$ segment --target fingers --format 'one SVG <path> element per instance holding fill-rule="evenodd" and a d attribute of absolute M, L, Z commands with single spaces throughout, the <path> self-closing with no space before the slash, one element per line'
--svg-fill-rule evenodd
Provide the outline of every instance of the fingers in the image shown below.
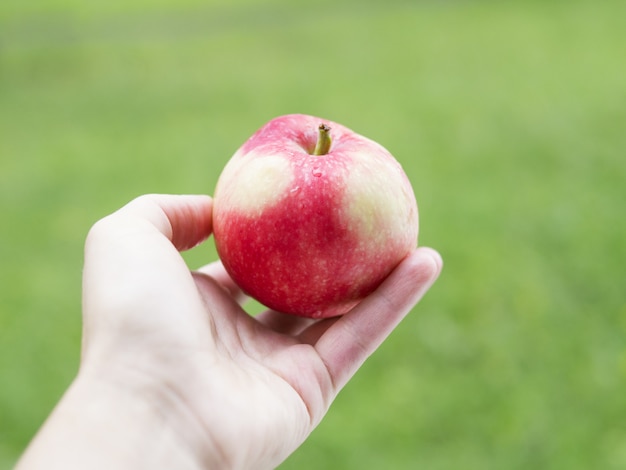
<path fill-rule="evenodd" d="M 315 346 L 320 356 L 325 363 L 337 391 L 342 387 L 363 363 L 377 348 L 427 291 L 438 276 L 442 266 L 442 260 L 437 252 L 429 248 L 418 248 L 400 263 L 397 267 L 376 291 L 365 299 L 352 310 L 332 324 L 321 336 Z"/>
<path fill-rule="evenodd" d="M 137 198 L 116 212 L 97 222 L 90 231 L 85 246 L 85 267 L 84 278 L 91 281 L 85 288 L 98 283 L 109 288 L 124 287 L 123 281 L 129 281 L 128 287 L 140 282 L 142 278 L 160 277 L 164 281 L 170 278 L 178 277 L 188 270 L 178 251 L 197 245 L 211 234 L 211 217 L 212 199 L 207 196 L 184 196 L 150 195 Z"/>
<path fill-rule="evenodd" d="M 85 246 L 87 267 L 108 267 L 117 269 L 117 274 L 149 268 L 158 268 L 161 263 L 167 263 L 168 259 L 173 260 L 179 265 L 182 260 L 177 254 L 177 250 L 184 250 L 196 245 L 208 237 L 211 232 L 211 219 L 212 199 L 207 196 L 180 196 L 150 195 L 137 198 L 116 212 L 97 222 L 90 231 Z M 99 272 L 97 268 L 92 274 L 97 277 Z"/>
<path fill-rule="evenodd" d="M 190 249 L 203 241 L 211 234 L 212 226 L 212 200 L 209 196 L 195 195 L 145 195 L 137 198 L 113 214 L 103 220 L 111 223 L 119 229 L 124 230 L 139 228 L 137 223 L 146 222 L 152 227 L 145 227 L 151 230 L 155 229 L 171 241 L 175 248 L 180 251 Z"/>
<path fill-rule="evenodd" d="M 137 325 L 148 317 L 154 325 L 170 325 L 175 312 L 191 310 L 201 303 L 187 265 L 177 251 L 192 247 L 208 237 L 211 231 L 211 216 L 212 200 L 207 196 L 179 196 L 151 195 L 137 198 L 119 210 L 96 223 L 89 233 L 85 246 L 85 264 L 83 272 L 83 299 L 86 333 L 97 331 L 102 327 L 109 327 L 118 330 L 124 325 Z"/>

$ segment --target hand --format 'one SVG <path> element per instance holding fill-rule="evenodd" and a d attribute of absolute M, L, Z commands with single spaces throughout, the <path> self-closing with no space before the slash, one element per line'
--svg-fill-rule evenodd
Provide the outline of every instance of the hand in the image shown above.
<path fill-rule="evenodd" d="M 254 318 L 239 307 L 245 297 L 217 262 L 191 273 L 179 252 L 201 243 L 211 234 L 211 198 L 204 196 L 143 196 L 95 224 L 86 241 L 83 292 L 83 347 L 79 375 L 21 460 L 19 468 L 159 468 L 274 468 L 299 446 L 321 420 L 337 393 L 429 288 L 441 270 L 441 258 L 434 250 L 420 247 L 407 256 L 378 289 L 343 317 L 317 321 L 266 311 Z"/>

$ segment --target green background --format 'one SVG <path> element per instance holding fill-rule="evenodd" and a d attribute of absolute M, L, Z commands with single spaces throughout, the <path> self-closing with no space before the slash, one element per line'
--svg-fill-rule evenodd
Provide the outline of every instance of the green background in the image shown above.
<path fill-rule="evenodd" d="M 219 171 L 239 145 L 265 122 L 280 114 L 300 112 L 335 120 L 385 145 L 405 167 L 420 205 L 420 243 L 440 249 L 446 265 L 438 283 L 343 391 L 313 436 L 280 468 L 393 469 L 626 469 L 626 50 L 626 1 L 317 1 L 313 2 L 226 0 L 1 1 L 0 6 L 0 468 L 10 467 L 76 373 L 80 338 L 80 289 L 83 240 L 92 223 L 141 193 L 212 193 Z M 210 242 L 184 255 L 192 268 L 212 260 L 216 255 Z"/>

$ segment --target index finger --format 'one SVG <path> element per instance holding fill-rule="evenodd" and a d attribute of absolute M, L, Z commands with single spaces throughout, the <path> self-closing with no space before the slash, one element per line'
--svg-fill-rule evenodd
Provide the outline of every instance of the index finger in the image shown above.
<path fill-rule="evenodd" d="M 83 273 L 83 303 L 86 320 L 85 327 L 87 332 L 98 329 L 99 325 L 128 322 L 131 317 L 141 323 L 140 312 L 146 309 L 150 310 L 153 323 L 159 318 L 166 324 L 171 321 L 172 312 L 192 310 L 191 306 L 201 305 L 191 274 L 187 266 L 178 251 L 190 248 L 207 238 L 211 231 L 211 215 L 212 199 L 206 196 L 145 195 L 132 201 L 114 213 L 97 222 L 90 231 L 85 244 L 85 259 Z M 181 302 L 192 304 L 185 309 Z"/>

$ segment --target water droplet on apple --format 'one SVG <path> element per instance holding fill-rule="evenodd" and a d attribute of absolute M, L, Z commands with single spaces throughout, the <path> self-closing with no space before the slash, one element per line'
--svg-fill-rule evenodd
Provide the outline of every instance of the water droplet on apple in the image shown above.
<path fill-rule="evenodd" d="M 315 319 L 318 319 L 322 317 L 323 312 L 320 310 L 317 311 L 312 313 L 311 317 Z"/>
<path fill-rule="evenodd" d="M 300 189 L 300 187 L 298 186 L 293 187 L 290 191 L 290 193 L 294 194 L 298 192 Z"/>
<path fill-rule="evenodd" d="M 316 177 L 321 177 L 323 174 L 322 170 L 321 170 L 317 167 L 315 167 L 312 171 L 313 176 Z"/>

